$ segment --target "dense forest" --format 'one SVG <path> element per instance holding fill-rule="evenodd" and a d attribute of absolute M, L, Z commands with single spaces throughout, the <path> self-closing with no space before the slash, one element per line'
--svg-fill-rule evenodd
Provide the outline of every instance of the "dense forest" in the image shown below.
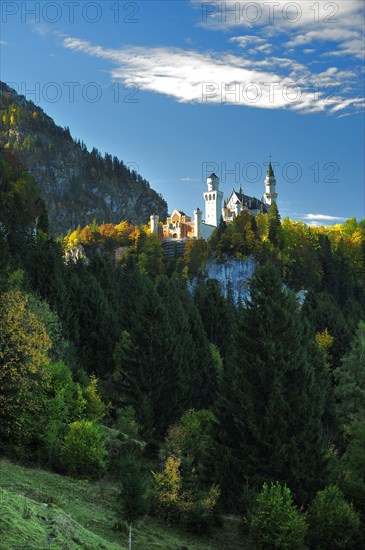
<path fill-rule="evenodd" d="M 55 240 L 49 236 L 46 205 L 35 182 L 14 153 L 3 150 L 0 165 L 0 454 L 11 460 L 84 479 L 109 479 L 119 487 L 115 504 L 117 527 L 137 525 L 148 514 L 167 524 L 202 535 L 222 529 L 228 514 L 238 517 L 243 548 L 263 549 L 338 548 L 363 548 L 365 521 L 365 221 L 349 220 L 341 226 L 313 227 L 287 219 L 281 220 L 275 203 L 267 215 L 251 216 L 242 212 L 229 226 L 222 222 L 209 241 L 189 240 L 183 255 L 167 262 L 158 236 L 149 234 L 148 226 L 94 221 Z M 223 294 L 217 281 L 206 278 L 204 269 L 208 258 L 221 262 L 252 257 L 257 265 L 246 301 L 236 300 L 230 289 Z"/>
<path fill-rule="evenodd" d="M 66 233 L 68 229 L 89 223 L 95 219 L 100 223 L 104 221 L 118 223 L 121 218 L 137 224 L 145 223 L 154 211 L 164 220 L 167 213 L 167 205 L 163 198 L 152 189 L 148 181 L 139 174 L 136 162 L 132 162 L 128 165 L 118 158 L 107 153 L 103 155 L 95 147 L 89 152 L 84 142 L 72 138 L 69 128 L 61 128 L 39 107 L 16 92 L 4 83 L 0 82 L 0 147 L 16 154 L 27 167 L 36 180 L 48 210 L 50 234 L 55 235 Z"/>

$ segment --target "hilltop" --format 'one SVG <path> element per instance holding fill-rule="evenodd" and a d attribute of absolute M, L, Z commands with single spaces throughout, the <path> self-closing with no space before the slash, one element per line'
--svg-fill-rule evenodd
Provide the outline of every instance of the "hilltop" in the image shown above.
<path fill-rule="evenodd" d="M 61 128 L 39 107 L 3 83 L 0 83 L 0 147 L 16 154 L 34 177 L 41 190 L 42 197 L 47 207 L 51 234 L 55 235 L 66 233 L 69 228 L 75 228 L 79 225 L 83 226 L 95 220 L 100 223 L 104 221 L 119 222 L 122 218 L 136 224 L 146 223 L 152 211 L 156 212 L 163 220 L 167 216 L 167 205 L 163 198 L 151 188 L 149 182 L 133 170 L 129 169 L 121 160 L 108 154 L 102 155 L 94 147 L 90 153 L 84 143 L 73 139 L 68 128 Z"/>

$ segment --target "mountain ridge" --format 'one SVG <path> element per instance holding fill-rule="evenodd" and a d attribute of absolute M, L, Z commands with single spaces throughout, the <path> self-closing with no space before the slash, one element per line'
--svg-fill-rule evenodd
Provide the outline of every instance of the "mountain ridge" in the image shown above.
<path fill-rule="evenodd" d="M 117 223 L 123 219 L 135 224 L 144 224 L 155 211 L 162 220 L 167 217 L 167 205 L 163 197 L 150 187 L 149 182 L 134 170 L 130 170 L 121 160 L 106 153 L 103 157 L 95 147 L 89 152 L 82 141 L 73 139 L 68 127 L 62 128 L 38 106 L 19 94 L 4 83 L 0 81 L 0 147 L 15 153 L 33 176 L 39 186 L 48 211 L 50 233 L 54 235 L 63 234 L 79 225 L 84 226 L 93 221 Z"/>

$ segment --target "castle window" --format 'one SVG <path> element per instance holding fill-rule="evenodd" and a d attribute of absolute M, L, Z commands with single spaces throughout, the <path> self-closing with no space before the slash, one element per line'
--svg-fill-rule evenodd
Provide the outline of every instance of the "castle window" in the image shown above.
<path fill-rule="evenodd" d="M 212 195 L 210 194 L 209 196 L 209 200 L 212 200 Z"/>
<path fill-rule="evenodd" d="M 215 200 L 215 194 L 213 194 L 213 200 Z"/>

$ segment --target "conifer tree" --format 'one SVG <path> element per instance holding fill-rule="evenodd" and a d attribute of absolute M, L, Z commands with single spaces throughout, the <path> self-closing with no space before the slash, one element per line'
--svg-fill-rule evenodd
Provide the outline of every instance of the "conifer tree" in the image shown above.
<path fill-rule="evenodd" d="M 216 345 L 224 358 L 227 354 L 230 344 L 230 336 L 232 332 L 232 326 L 233 316 L 230 311 L 226 300 L 220 291 L 218 282 L 213 279 L 206 282 L 201 282 L 197 287 L 195 293 L 195 301 L 198 307 L 205 331 L 210 342 Z"/>
<path fill-rule="evenodd" d="M 117 385 L 124 405 L 132 405 L 136 410 L 138 417 L 138 422 L 142 425 L 145 435 L 158 438 L 164 433 L 171 421 L 176 419 L 176 397 L 179 391 L 178 387 L 181 380 L 181 364 L 173 362 L 173 339 L 166 309 L 152 282 L 148 277 L 144 277 L 134 309 L 131 313 L 128 331 L 123 331 L 114 352 L 115 369 L 112 382 Z"/>
<path fill-rule="evenodd" d="M 274 245 L 278 245 L 278 231 L 280 227 L 280 217 L 277 205 L 275 201 L 273 201 L 270 207 L 268 215 L 268 237 L 270 242 Z"/>
<path fill-rule="evenodd" d="M 136 456 L 132 455 L 128 455 L 122 458 L 120 466 L 120 490 L 118 496 L 119 506 L 121 515 L 125 521 L 129 524 L 129 540 L 128 549 L 132 550 L 132 526 L 138 521 L 142 519 L 147 514 L 149 505 L 147 490 L 147 485 L 142 467 Z"/>
<path fill-rule="evenodd" d="M 344 357 L 339 367 L 335 369 L 334 374 L 337 384 L 335 390 L 336 397 L 338 398 L 338 407 L 341 419 L 344 425 L 348 426 L 352 423 L 357 422 L 365 422 L 365 324 L 362 320 L 359 324 L 358 329 L 352 343 L 351 349 Z"/>
<path fill-rule="evenodd" d="M 241 317 L 235 340 L 235 348 L 225 370 L 221 396 L 215 408 L 217 419 L 216 435 L 216 467 L 226 505 L 233 507 L 237 505 L 239 494 L 245 484 L 256 489 L 265 481 L 278 481 L 288 484 L 297 498 L 304 500 L 316 490 L 323 474 L 323 431 L 322 426 L 328 382 L 321 357 L 316 345 L 309 335 L 293 295 L 282 288 L 282 282 L 275 268 L 271 265 L 258 268 L 252 282 L 250 299 L 241 311 Z"/>

